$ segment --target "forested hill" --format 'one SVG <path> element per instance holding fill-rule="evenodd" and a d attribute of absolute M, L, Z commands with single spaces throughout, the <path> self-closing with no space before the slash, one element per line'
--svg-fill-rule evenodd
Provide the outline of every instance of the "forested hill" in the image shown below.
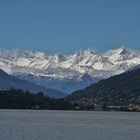
<path fill-rule="evenodd" d="M 0 109 L 38 109 L 59 110 L 66 110 L 71 109 L 71 108 L 70 104 L 69 104 L 62 99 L 57 99 L 51 98 L 47 96 L 40 92 L 38 94 L 34 94 L 27 91 L 25 93 L 23 90 L 7 89 L 0 89 Z"/>
<path fill-rule="evenodd" d="M 93 104 L 110 105 L 116 105 L 118 106 L 127 105 L 131 103 L 140 105 L 140 69 L 135 70 L 129 71 L 119 75 L 111 77 L 111 78 L 104 80 L 102 80 L 96 84 L 92 84 L 92 85 L 88 87 L 83 90 L 80 90 L 73 93 L 66 98 L 66 100 L 72 101 L 76 101 L 77 103 L 81 103 L 81 102 L 85 103 L 89 102 Z"/>

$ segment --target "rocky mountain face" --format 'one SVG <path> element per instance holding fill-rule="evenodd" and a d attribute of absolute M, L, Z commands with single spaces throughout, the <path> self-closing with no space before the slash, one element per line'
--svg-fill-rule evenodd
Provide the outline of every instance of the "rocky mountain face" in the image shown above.
<path fill-rule="evenodd" d="M 91 49 L 81 50 L 76 53 L 68 55 L 57 54 L 51 55 L 33 50 L 29 51 L 11 50 L 0 50 L 0 68 L 8 73 L 8 74 L 16 76 L 16 77 L 28 80 L 40 85 L 47 87 L 53 88 L 65 92 L 70 93 L 76 90 L 85 88 L 85 87 L 102 79 L 125 72 L 129 69 L 134 67 L 140 63 L 140 52 L 128 48 L 123 46 L 123 47 L 105 52 L 106 53 L 99 53 Z"/>

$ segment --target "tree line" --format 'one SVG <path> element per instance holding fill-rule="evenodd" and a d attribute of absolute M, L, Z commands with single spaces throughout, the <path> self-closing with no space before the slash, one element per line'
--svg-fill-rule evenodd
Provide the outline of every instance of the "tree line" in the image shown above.
<path fill-rule="evenodd" d="M 59 99 L 51 98 L 45 95 L 41 92 L 34 94 L 28 91 L 24 91 L 20 89 L 19 90 L 15 89 L 9 89 L 7 90 L 0 90 L 0 109 L 40 109 L 57 110 L 67 110 L 72 108 L 72 107 L 68 102 L 63 100 L 64 99 Z"/>

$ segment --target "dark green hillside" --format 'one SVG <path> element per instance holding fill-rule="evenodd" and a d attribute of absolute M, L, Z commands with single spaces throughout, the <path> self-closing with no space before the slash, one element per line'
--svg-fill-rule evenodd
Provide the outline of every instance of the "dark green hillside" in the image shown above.
<path fill-rule="evenodd" d="M 58 110 L 64 110 L 71 109 L 71 107 L 68 103 L 61 99 L 56 99 L 50 98 L 42 93 L 41 92 L 37 94 L 33 94 L 27 91 L 25 93 L 23 90 L 7 89 L 0 89 L 0 109 L 39 109 Z"/>
<path fill-rule="evenodd" d="M 131 71 L 115 76 L 105 80 L 102 80 L 96 84 L 92 84 L 92 85 L 83 90 L 80 90 L 73 93 L 66 98 L 66 100 L 73 101 L 75 101 L 75 103 L 81 103 L 86 104 L 90 102 L 90 105 L 95 103 L 98 104 L 106 106 L 126 106 L 131 103 L 134 104 L 140 104 L 140 69 Z"/>

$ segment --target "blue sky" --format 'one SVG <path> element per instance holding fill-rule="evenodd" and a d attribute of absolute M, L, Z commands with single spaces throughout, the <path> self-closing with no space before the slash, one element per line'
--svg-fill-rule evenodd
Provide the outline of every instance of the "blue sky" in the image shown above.
<path fill-rule="evenodd" d="M 75 51 L 79 49 L 91 47 L 98 51 L 104 51 L 111 48 L 115 48 L 119 47 L 124 44 L 131 48 L 138 49 L 140 48 L 140 0 L 0 0 L 0 48 L 5 48 L 9 49 L 14 48 L 25 50 L 34 49 L 51 53 L 59 52 L 66 53 L 70 53 Z"/>

